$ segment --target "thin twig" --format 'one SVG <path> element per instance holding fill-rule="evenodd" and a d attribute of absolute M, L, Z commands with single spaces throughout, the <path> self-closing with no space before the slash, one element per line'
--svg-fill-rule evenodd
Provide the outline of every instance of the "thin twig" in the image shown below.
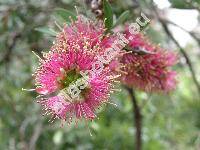
<path fill-rule="evenodd" d="M 12 39 L 11 45 L 10 43 L 7 47 L 7 50 L 3 58 L 2 59 L 1 61 L 0 59 L 0 65 L 5 62 L 9 62 L 12 52 L 16 44 L 17 40 L 21 37 L 20 33 L 15 33 Z"/>
<path fill-rule="evenodd" d="M 30 140 L 29 145 L 29 150 L 35 150 L 36 143 L 41 133 L 42 129 L 42 124 L 40 121 L 39 123 L 35 125 L 34 132 Z"/>
<path fill-rule="evenodd" d="M 157 8 L 153 5 L 153 9 L 156 15 L 156 16 L 160 22 L 165 32 L 171 39 L 174 43 L 179 49 L 181 53 L 185 59 L 191 73 L 192 77 L 193 80 L 196 86 L 199 93 L 200 95 L 200 85 L 197 79 L 192 63 L 189 57 L 185 51 L 184 48 L 181 47 L 181 46 L 175 38 L 169 29 L 165 21 L 166 20 L 164 20 L 159 16 Z"/>
<path fill-rule="evenodd" d="M 175 26 L 186 32 L 198 43 L 198 44 L 200 48 L 200 40 L 195 34 L 195 33 L 188 31 L 182 27 L 171 21 L 164 19 L 163 18 L 164 22 L 165 22 Z"/>

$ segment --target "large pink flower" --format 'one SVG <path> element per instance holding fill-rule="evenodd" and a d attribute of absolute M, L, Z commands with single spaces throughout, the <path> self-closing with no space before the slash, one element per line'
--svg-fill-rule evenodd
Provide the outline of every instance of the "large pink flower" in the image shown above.
<path fill-rule="evenodd" d="M 58 34 L 57 38 L 49 52 L 43 55 L 44 59 L 40 59 L 40 65 L 35 74 L 36 86 L 36 90 L 42 97 L 39 101 L 47 112 L 52 113 L 54 118 L 59 118 L 63 120 L 71 120 L 73 117 L 77 119 L 85 118 L 86 119 L 92 120 L 96 117 L 95 112 L 96 109 L 102 105 L 100 104 L 107 102 L 111 91 L 113 90 L 113 82 L 118 76 L 112 73 L 108 65 L 104 65 L 102 71 L 98 72 L 91 72 L 87 70 L 92 70 L 93 64 L 98 61 L 98 56 L 102 55 L 106 48 L 110 47 L 116 38 L 117 37 L 111 36 L 104 36 L 104 29 L 101 23 L 96 24 L 90 21 L 86 23 L 80 16 L 77 21 L 72 23 L 73 24 L 64 27 L 62 32 Z M 77 97 L 70 96 L 69 87 L 77 83 L 77 81 L 85 81 L 82 89 L 78 89 L 81 91 Z M 89 73 L 85 76 L 80 72 L 84 73 L 88 72 Z"/>
<path fill-rule="evenodd" d="M 149 92 L 156 91 L 160 91 L 169 92 L 169 91 L 174 89 L 176 85 L 176 72 L 172 71 L 171 68 L 177 61 L 177 57 L 175 53 L 170 51 L 167 51 L 159 47 L 152 44 L 141 34 L 131 35 L 127 30 L 125 33 L 127 39 L 131 39 L 130 36 L 132 37 L 132 40 L 129 40 L 129 47 L 131 47 L 135 51 L 148 53 L 149 54 L 144 54 L 134 53 L 126 54 L 122 57 L 121 61 L 125 66 L 124 71 L 128 74 L 124 74 L 122 78 L 122 82 L 127 85 L 135 88 Z"/>

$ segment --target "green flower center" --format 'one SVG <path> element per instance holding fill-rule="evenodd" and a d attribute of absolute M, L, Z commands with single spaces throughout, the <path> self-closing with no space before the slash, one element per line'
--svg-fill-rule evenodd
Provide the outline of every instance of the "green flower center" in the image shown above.
<path fill-rule="evenodd" d="M 73 70 L 68 71 L 64 77 L 64 80 L 61 81 L 62 86 L 65 88 L 69 86 L 69 85 L 74 83 L 79 79 L 82 77 L 80 73 L 78 73 L 75 69 L 71 69 Z"/>
<path fill-rule="evenodd" d="M 60 91 L 61 89 L 60 94 L 65 97 L 67 98 L 65 99 L 67 99 L 72 102 L 80 102 L 84 100 L 87 96 L 87 95 L 90 90 L 90 89 L 87 85 L 84 89 L 82 88 L 81 90 L 80 86 L 82 85 L 77 85 L 77 81 L 79 80 L 83 80 L 83 81 L 88 82 L 84 80 L 82 75 L 81 76 L 80 72 L 74 69 L 69 70 L 71 71 L 65 71 L 62 67 L 61 70 L 62 77 L 57 79 L 59 84 L 60 84 Z M 68 88 L 70 87 L 71 88 L 70 86 L 74 85 L 73 86 L 75 85 L 74 91 L 72 92 L 68 92 Z M 73 98 L 70 97 L 74 97 L 70 95 L 72 94 L 76 94 L 79 93 L 77 97 Z M 69 100 L 69 96 L 71 99 Z"/>

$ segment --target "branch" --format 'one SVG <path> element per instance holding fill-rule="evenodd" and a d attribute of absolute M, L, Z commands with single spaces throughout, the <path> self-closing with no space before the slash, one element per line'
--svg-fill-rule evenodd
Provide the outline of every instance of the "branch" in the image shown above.
<path fill-rule="evenodd" d="M 135 150 L 141 150 L 142 148 L 142 118 L 141 111 L 140 107 L 139 107 L 136 99 L 135 94 L 133 90 L 133 89 L 126 87 L 126 88 L 129 93 L 130 94 L 133 105 L 134 120 L 135 124 L 136 131 L 135 138 Z"/>
<path fill-rule="evenodd" d="M 156 7 L 153 4 L 153 9 L 156 15 L 156 16 L 160 22 L 165 32 L 171 39 L 174 43 L 179 49 L 184 58 L 185 58 L 187 65 L 188 66 L 192 76 L 192 78 L 196 86 L 199 93 L 200 95 L 200 84 L 199 84 L 196 76 L 195 73 L 192 63 L 189 57 L 185 51 L 178 42 L 173 35 L 169 29 L 164 19 L 162 19 L 159 15 L 157 11 L 158 11 Z"/>
<path fill-rule="evenodd" d="M 195 33 L 188 31 L 182 27 L 173 22 L 169 21 L 170 20 L 163 19 L 164 22 L 168 23 L 177 27 L 186 32 L 195 40 L 196 40 L 196 41 L 198 44 L 200 48 L 200 40 L 195 34 Z"/>
<path fill-rule="evenodd" d="M 7 44 L 8 46 L 7 45 L 8 48 L 2 60 L 0 60 L 0 65 L 5 62 L 9 62 L 10 60 L 11 55 L 14 48 L 18 39 L 21 37 L 20 33 L 15 33 L 13 36 L 11 44 Z"/>
<path fill-rule="evenodd" d="M 41 133 L 42 129 L 42 124 L 40 121 L 39 123 L 35 125 L 34 132 L 31 138 L 30 139 L 29 146 L 29 150 L 35 150 L 36 143 Z"/>

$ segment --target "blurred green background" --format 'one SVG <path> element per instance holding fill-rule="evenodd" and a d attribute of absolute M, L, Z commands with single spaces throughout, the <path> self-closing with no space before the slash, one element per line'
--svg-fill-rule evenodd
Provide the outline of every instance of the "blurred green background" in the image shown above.
<path fill-rule="evenodd" d="M 92 14 L 82 0 L 0 0 L 0 150 L 25 150 L 29 149 L 46 150 L 63 150 L 67 149 L 88 150 L 130 150 L 134 149 L 134 135 L 135 131 L 134 124 L 132 103 L 128 94 L 124 89 L 120 92 L 113 94 L 111 100 L 119 106 L 116 108 L 111 105 L 105 106 L 99 113 L 99 118 L 93 122 L 89 123 L 92 136 L 89 135 L 89 132 L 84 123 L 80 124 L 77 127 L 65 125 L 62 129 L 60 126 L 60 121 L 58 120 L 51 124 L 48 123 L 49 117 L 42 117 L 41 107 L 35 101 L 36 93 L 22 91 L 22 88 L 34 88 L 34 83 L 31 76 L 38 64 L 38 59 L 33 55 L 31 51 L 39 52 L 48 50 L 54 38 L 36 31 L 35 28 L 42 26 L 55 27 L 54 21 L 57 19 L 52 15 L 55 8 L 64 8 L 75 12 L 74 6 L 76 5 L 79 11 L 92 17 Z M 143 133 L 142 137 L 144 150 L 200 150 L 200 95 L 192 79 L 191 73 L 184 58 L 181 54 L 178 47 L 165 31 L 159 21 L 155 16 L 154 11 L 151 6 L 153 2 L 149 0 L 113 0 L 112 6 L 116 16 L 127 10 L 131 10 L 131 15 L 128 22 L 134 22 L 141 9 L 151 19 L 151 23 L 146 30 L 147 34 L 154 42 L 159 44 L 168 49 L 172 49 L 180 54 L 180 60 L 174 69 L 179 73 L 177 90 L 168 95 L 154 94 L 147 94 L 136 90 L 136 96 L 142 111 L 143 119 Z M 200 46 L 200 20 L 200 0 L 155 0 L 154 2 L 158 7 L 161 15 L 170 20 L 165 22 L 180 45 L 186 52 L 190 59 L 198 82 L 200 82 Z"/>

